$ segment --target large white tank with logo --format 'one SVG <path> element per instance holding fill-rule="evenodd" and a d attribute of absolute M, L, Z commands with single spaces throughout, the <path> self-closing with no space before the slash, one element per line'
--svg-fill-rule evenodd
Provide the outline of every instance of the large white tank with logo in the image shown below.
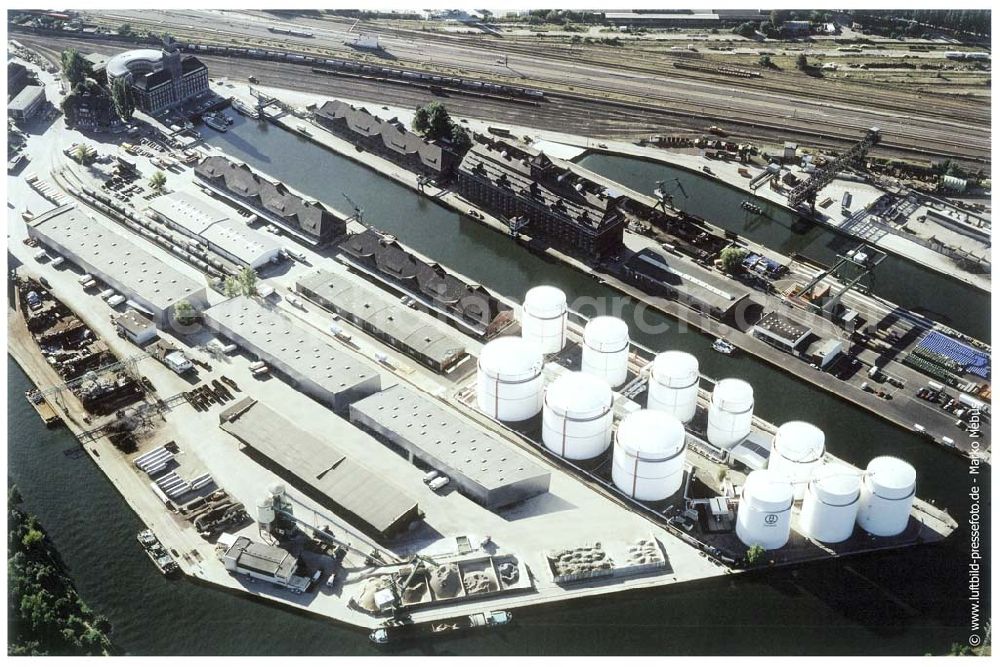
<path fill-rule="evenodd" d="M 544 398 L 542 435 L 545 446 L 551 451 L 566 459 L 577 460 L 590 459 L 605 452 L 610 442 L 613 417 L 613 393 L 605 380 L 580 372 L 569 372 L 560 376 L 546 387 Z"/>
<path fill-rule="evenodd" d="M 912 465 L 900 459 L 889 456 L 880 456 L 871 460 L 867 467 L 862 480 L 860 504 L 857 520 L 858 525 L 870 534 L 877 536 L 894 536 L 904 531 L 908 524 L 915 492 L 916 472 Z"/>
<path fill-rule="evenodd" d="M 799 523 L 801 532 L 808 537 L 824 543 L 837 543 L 847 540 L 853 533 L 860 503 L 862 472 L 839 463 L 831 463 L 817 467 L 814 471 L 812 480 L 808 483 L 803 500 Z"/>
<path fill-rule="evenodd" d="M 707 436 L 710 443 L 719 448 L 728 450 L 746 438 L 751 431 L 754 403 L 753 387 L 741 379 L 728 378 L 719 381 L 714 388 L 708 413 Z"/>
<path fill-rule="evenodd" d="M 567 298 L 563 291 L 553 286 L 543 285 L 530 289 L 526 294 L 522 308 L 521 327 L 521 335 L 525 340 L 534 344 L 544 354 L 556 353 L 564 348 L 566 341 L 567 317 Z"/>
<path fill-rule="evenodd" d="M 651 366 L 647 397 L 647 409 L 662 411 L 672 415 L 685 424 L 695 416 L 698 398 L 699 380 L 699 366 L 697 358 L 688 353 L 680 351 L 667 351 L 657 355 Z"/>
<path fill-rule="evenodd" d="M 477 402 L 480 410 L 491 417 L 500 421 L 509 422 L 523 421 L 537 415 L 541 408 L 543 384 L 543 357 L 537 347 L 519 337 L 509 336 L 495 339 L 484 346 L 478 359 L 477 374 Z"/>
<path fill-rule="evenodd" d="M 653 410 L 637 410 L 620 421 L 616 432 L 613 459 L 612 478 L 617 488 L 629 496 L 641 501 L 655 501 L 667 499 L 682 487 L 686 445 L 684 425 L 675 417 L 666 413 Z"/>
<path fill-rule="evenodd" d="M 796 500 L 801 500 L 815 468 L 821 463 L 825 452 L 825 435 L 822 430 L 809 423 L 801 421 L 791 421 L 780 426 L 773 439 L 771 451 L 768 461 L 768 469 L 785 476 L 792 482 Z"/>
<path fill-rule="evenodd" d="M 584 329 L 583 338 L 581 371 L 605 379 L 613 389 L 621 385 L 627 380 L 629 346 L 629 334 L 627 324 L 618 317 L 600 316 L 589 321 Z"/>
<path fill-rule="evenodd" d="M 768 470 L 756 470 L 748 475 L 744 484 L 737 514 L 736 533 L 740 540 L 747 546 L 759 545 L 768 551 L 783 547 L 790 537 L 791 513 L 793 502 L 793 492 L 791 484 L 785 477 Z"/>

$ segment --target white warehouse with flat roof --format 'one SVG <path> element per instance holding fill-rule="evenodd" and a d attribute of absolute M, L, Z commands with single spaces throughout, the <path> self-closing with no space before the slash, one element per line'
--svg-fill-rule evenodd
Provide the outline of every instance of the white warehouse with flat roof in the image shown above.
<path fill-rule="evenodd" d="M 128 238 L 84 214 L 71 203 L 37 216 L 27 227 L 30 236 L 152 313 L 158 323 L 168 319 L 174 306 L 184 299 L 197 309 L 207 306 L 206 286 L 178 270 Z"/>
<path fill-rule="evenodd" d="M 281 250 L 281 244 L 276 240 L 233 219 L 227 211 L 188 192 L 173 192 L 154 199 L 147 208 L 147 215 L 156 220 L 163 222 L 187 235 L 203 240 L 211 249 L 236 263 L 256 269 L 278 258 Z"/>
<path fill-rule="evenodd" d="M 468 496 L 488 509 L 500 508 L 548 492 L 551 473 L 516 450 L 515 445 L 491 434 L 435 400 L 401 385 L 397 385 L 350 405 L 350 421 L 381 437 L 406 452 L 411 461 L 416 458 L 446 475 Z"/>
<path fill-rule="evenodd" d="M 381 375 L 375 366 L 350 354 L 334 344 L 324 335 L 251 297 L 240 296 L 216 305 L 203 312 L 203 322 L 212 330 L 223 335 L 254 354 L 261 360 L 293 381 L 300 390 L 335 410 L 343 409 L 350 403 L 379 391 L 381 387 Z"/>

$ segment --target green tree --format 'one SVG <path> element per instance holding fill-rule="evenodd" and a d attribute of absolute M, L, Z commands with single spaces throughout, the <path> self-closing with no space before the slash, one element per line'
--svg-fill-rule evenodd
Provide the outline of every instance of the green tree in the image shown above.
<path fill-rule="evenodd" d="M 242 295 L 242 288 L 238 279 L 232 276 L 227 276 L 225 279 L 223 289 L 225 296 L 231 298 Z"/>
<path fill-rule="evenodd" d="M 798 70 L 804 71 L 808 70 L 810 66 L 809 65 L 807 56 L 803 53 L 800 53 L 796 59 L 796 66 Z"/>
<path fill-rule="evenodd" d="M 744 22 L 733 29 L 733 33 L 734 33 L 746 38 L 752 38 L 756 34 L 756 30 L 754 24 L 750 22 Z"/>
<path fill-rule="evenodd" d="M 724 272 L 735 275 L 741 272 L 742 268 L 742 262 L 746 257 L 748 251 L 744 248 L 733 246 L 729 246 L 720 252 L 720 259 L 722 264 L 722 268 Z"/>
<path fill-rule="evenodd" d="M 193 305 L 186 299 L 178 302 L 174 307 L 174 315 L 178 323 L 182 325 L 188 325 L 193 323 L 197 318 L 197 312 Z"/>
<path fill-rule="evenodd" d="M 240 293 L 245 296 L 252 296 L 256 295 L 256 288 L 258 277 L 255 271 L 250 267 L 244 267 L 238 274 L 236 279 L 238 281 Z"/>
<path fill-rule="evenodd" d="M 166 184 L 166 176 L 163 171 L 158 170 L 149 178 L 149 185 L 157 192 L 162 192 Z"/>
<path fill-rule="evenodd" d="M 451 142 L 454 149 L 458 152 L 463 153 L 470 149 L 472 145 L 472 141 L 467 131 L 459 125 L 455 125 L 452 127 L 451 138 Z"/>
<path fill-rule="evenodd" d="M 767 68 L 771 68 L 773 65 L 771 58 L 768 55 L 764 55 L 759 58 L 758 63 L 761 66 Z"/>
<path fill-rule="evenodd" d="M 132 26 L 128 23 L 122 23 L 116 30 L 117 34 L 121 36 L 129 36 L 133 34 L 133 30 Z"/>
<path fill-rule="evenodd" d="M 84 83 L 87 77 L 92 76 L 92 68 L 89 62 L 81 56 L 77 50 L 72 48 L 62 51 L 60 58 L 62 73 L 72 88 Z"/>
<path fill-rule="evenodd" d="M 122 121 L 127 122 L 132 119 L 135 109 L 134 100 L 129 86 L 124 77 L 119 77 L 114 80 L 111 86 L 111 96 L 114 107 L 117 114 Z"/>
<path fill-rule="evenodd" d="M 757 564 L 762 561 L 765 555 L 765 550 L 760 544 L 754 544 L 747 549 L 746 554 L 746 560 L 748 564 L 752 566 Z"/>
<path fill-rule="evenodd" d="M 412 123 L 412 128 L 416 133 L 425 134 L 428 130 L 429 126 L 428 117 L 428 111 L 427 106 L 422 106 L 417 108 Z"/>

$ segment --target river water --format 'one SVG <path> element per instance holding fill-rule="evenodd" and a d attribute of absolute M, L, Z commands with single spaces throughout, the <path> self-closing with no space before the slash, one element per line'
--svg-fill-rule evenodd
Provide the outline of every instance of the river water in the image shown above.
<path fill-rule="evenodd" d="M 392 649 L 416 655 L 569 654 L 938 654 L 968 637 L 968 531 L 963 527 L 944 544 L 821 564 L 634 592 L 516 611 L 516 625 L 502 631 Z M 84 599 L 114 623 L 113 639 L 127 652 L 138 654 L 366 654 L 374 652 L 363 633 L 188 581 L 168 581 L 159 576 L 134 540 L 141 524 L 89 457 L 64 454 L 77 445 L 67 430 L 46 430 L 22 396 L 28 381 L 13 362 L 9 362 L 9 477 L 21 487 L 28 509 L 40 516 L 67 563 Z M 212 144 L 340 210 L 351 210 L 343 192 L 365 209 L 365 222 L 398 235 L 402 242 L 501 293 L 519 299 L 530 286 L 543 282 L 561 286 L 571 299 L 597 296 L 597 306 L 583 313 L 612 310 L 622 299 L 580 272 L 530 252 L 476 222 L 447 210 L 364 168 L 285 131 L 239 117 L 226 135 L 205 130 Z M 824 428 L 831 451 L 860 465 L 880 453 L 901 456 L 917 466 L 919 495 L 948 508 L 963 525 L 969 508 L 969 478 L 965 462 L 798 380 L 748 357 L 726 358 L 711 352 L 708 339 L 694 332 L 682 333 L 664 317 L 646 312 L 646 323 L 670 328 L 667 333 L 634 333 L 637 340 L 655 349 L 685 349 L 697 355 L 707 375 L 744 377 L 756 387 L 758 414 L 776 423 L 801 418 Z M 635 305 L 625 299 L 620 313 L 631 323 Z"/>
<path fill-rule="evenodd" d="M 591 153 L 576 161 L 582 166 L 639 192 L 652 195 L 658 181 L 665 181 L 665 186 L 679 208 L 788 256 L 797 253 L 830 267 L 837 261 L 837 255 L 857 246 L 859 242 L 815 224 L 799 222 L 799 217 L 772 203 L 688 170 L 649 160 L 595 153 Z M 891 255 L 875 270 L 874 292 L 892 302 L 928 316 L 983 341 L 990 341 L 990 295 L 970 285 L 944 276 L 903 258 Z M 750 198 L 765 211 L 764 217 L 750 214 L 740 208 L 740 203 Z M 684 190 L 678 188 L 674 179 L 679 180 Z"/>

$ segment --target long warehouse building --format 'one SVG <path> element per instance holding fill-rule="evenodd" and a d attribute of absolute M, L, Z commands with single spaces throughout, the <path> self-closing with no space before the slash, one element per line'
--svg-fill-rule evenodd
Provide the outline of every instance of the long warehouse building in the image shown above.
<path fill-rule="evenodd" d="M 446 475 L 468 496 L 488 509 L 498 509 L 547 492 L 550 484 L 550 473 L 517 451 L 514 445 L 490 434 L 439 403 L 400 384 L 350 405 L 350 420 L 406 452 L 410 460 L 420 460 Z"/>
<path fill-rule="evenodd" d="M 381 292 L 349 280 L 345 280 L 326 270 L 319 270 L 298 280 L 296 284 L 298 291 L 324 308 L 337 314 L 437 372 L 444 372 L 465 357 L 465 348 L 462 342 L 445 332 L 438 326 L 426 321 L 416 312 Z"/>
<path fill-rule="evenodd" d="M 206 286 L 178 270 L 128 238 L 84 214 L 72 203 L 37 216 L 28 226 L 28 235 L 150 312 L 159 323 L 167 323 L 177 302 L 186 301 L 199 310 L 207 305 Z"/>
<path fill-rule="evenodd" d="M 235 263 L 256 269 L 279 259 L 282 247 L 277 240 L 236 221 L 224 210 L 187 192 L 177 191 L 155 198 L 146 210 L 148 215 L 155 220 L 162 222 L 203 243 L 213 250 Z"/>
<path fill-rule="evenodd" d="M 203 313 L 203 320 L 208 327 L 256 355 L 259 359 L 291 380 L 300 390 L 335 410 L 340 410 L 350 403 L 379 391 L 381 387 L 381 375 L 376 367 L 349 354 L 329 341 L 325 336 L 251 297 L 239 296 L 214 306 Z"/>
<path fill-rule="evenodd" d="M 347 521 L 373 537 L 387 538 L 401 533 L 421 517 L 417 503 L 400 489 L 349 457 L 327 439 L 320 439 L 300 429 L 292 422 L 271 408 L 248 397 L 220 414 L 220 427 L 243 443 L 245 453 L 258 460 L 264 459 L 279 475 L 298 487 L 317 502 L 343 516 Z M 369 440 L 371 448 L 380 446 L 374 439 L 344 421 L 343 428 L 338 430 L 336 438 L 352 437 Z"/>

